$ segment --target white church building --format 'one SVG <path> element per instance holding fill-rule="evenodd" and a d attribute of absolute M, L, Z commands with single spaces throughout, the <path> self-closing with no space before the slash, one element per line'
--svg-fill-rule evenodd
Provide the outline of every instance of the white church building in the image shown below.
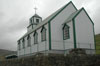
<path fill-rule="evenodd" d="M 38 52 L 41 53 L 46 53 L 44 52 L 51 53 L 66 53 L 68 54 L 70 50 L 76 48 L 80 48 L 85 49 L 88 54 L 92 53 L 93 55 L 95 52 L 95 41 L 94 34 L 95 36 L 94 29 L 94 24 L 90 17 L 89 16 L 84 8 L 82 8 L 78 10 L 72 2 L 71 0 L 69 3 L 65 5 L 61 8 L 59 9 L 48 17 L 46 19 L 42 20 L 42 16 L 41 18 L 40 16 L 36 14 L 32 16 L 29 20 L 29 26 L 27 28 L 27 33 L 21 37 L 18 41 L 18 48 L 17 53 L 18 51 L 18 56 L 25 56 L 29 55 L 29 56 Z"/>

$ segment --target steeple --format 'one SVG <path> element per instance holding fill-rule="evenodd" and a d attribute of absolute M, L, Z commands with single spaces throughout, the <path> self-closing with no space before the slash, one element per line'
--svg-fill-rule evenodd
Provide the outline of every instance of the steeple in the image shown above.
<path fill-rule="evenodd" d="M 36 12 L 37 8 L 33 8 L 35 9 L 35 13 L 29 20 L 29 26 L 27 27 L 28 29 L 28 31 L 32 29 L 34 29 L 34 27 L 36 27 L 41 21 L 42 23 L 42 17 L 39 16 Z"/>
<path fill-rule="evenodd" d="M 41 21 L 42 23 L 42 17 L 40 17 L 37 13 L 36 0 L 34 0 L 34 2 L 35 6 L 34 4 L 35 8 L 34 9 L 35 13 L 29 20 L 29 26 L 27 28 L 29 32 L 31 30 L 34 29 L 34 27 L 36 27 Z"/>
<path fill-rule="evenodd" d="M 36 13 L 37 8 L 35 6 L 34 10 L 35 8 L 35 15 Z"/>

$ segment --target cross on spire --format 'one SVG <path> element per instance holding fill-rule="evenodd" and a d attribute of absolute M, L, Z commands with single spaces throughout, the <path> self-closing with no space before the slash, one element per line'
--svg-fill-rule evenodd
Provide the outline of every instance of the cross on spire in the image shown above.
<path fill-rule="evenodd" d="M 36 13 L 37 8 L 35 6 L 34 11 L 35 9 L 35 15 Z"/>

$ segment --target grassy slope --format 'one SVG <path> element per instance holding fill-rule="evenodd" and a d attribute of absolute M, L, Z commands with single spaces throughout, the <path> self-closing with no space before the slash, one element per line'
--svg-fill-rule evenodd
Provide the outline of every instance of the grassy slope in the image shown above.
<path fill-rule="evenodd" d="M 100 54 L 100 34 L 99 34 L 97 35 L 96 35 L 95 39 L 96 37 L 96 54 Z"/>
<path fill-rule="evenodd" d="M 0 60 L 4 60 L 6 55 L 15 54 L 16 54 L 16 51 L 12 51 L 1 49 L 0 50 Z"/>
<path fill-rule="evenodd" d="M 0 59 L 4 59 L 5 56 L 11 54 L 15 53 L 14 54 L 17 52 L 5 50 L 0 49 Z M 96 37 L 96 54 L 100 54 L 100 34 L 99 34 L 97 35 L 96 35 L 95 39 Z"/>

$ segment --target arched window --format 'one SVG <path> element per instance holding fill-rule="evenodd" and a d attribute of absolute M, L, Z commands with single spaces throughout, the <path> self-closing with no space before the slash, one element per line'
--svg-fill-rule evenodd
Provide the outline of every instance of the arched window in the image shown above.
<path fill-rule="evenodd" d="M 31 39 L 30 35 L 28 35 L 27 40 L 27 46 L 30 47 L 31 45 Z"/>
<path fill-rule="evenodd" d="M 18 42 L 18 50 L 22 49 L 21 48 L 20 39 Z"/>
<path fill-rule="evenodd" d="M 46 41 L 46 28 L 44 27 L 42 27 L 41 32 L 41 41 Z"/>
<path fill-rule="evenodd" d="M 63 38 L 64 40 L 69 39 L 70 35 L 69 37 L 69 26 L 65 24 L 63 27 Z"/>
<path fill-rule="evenodd" d="M 34 36 L 33 34 L 34 38 L 34 44 L 38 44 L 38 34 L 35 30 Z"/>
<path fill-rule="evenodd" d="M 23 50 L 25 47 L 25 41 L 23 37 L 22 42 Z"/>

